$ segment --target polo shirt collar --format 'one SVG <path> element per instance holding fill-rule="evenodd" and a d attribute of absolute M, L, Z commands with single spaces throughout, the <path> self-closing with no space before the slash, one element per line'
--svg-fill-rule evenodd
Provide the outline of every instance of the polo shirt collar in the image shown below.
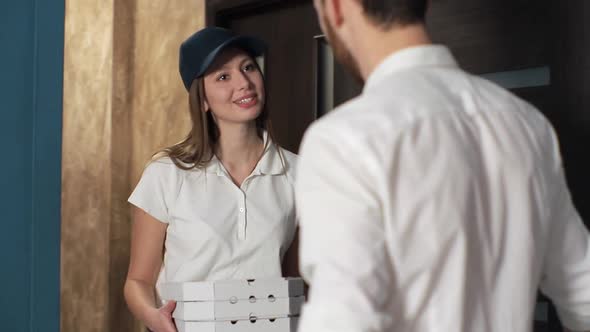
<path fill-rule="evenodd" d="M 263 138 L 265 146 L 265 150 L 261 158 L 252 173 L 256 175 L 279 175 L 284 173 L 285 171 L 284 159 L 282 155 L 279 151 L 277 145 L 268 137 L 268 133 L 264 131 Z M 227 172 L 218 158 L 214 155 L 206 168 L 206 172 L 215 174 L 218 176 L 228 176 Z"/>
<path fill-rule="evenodd" d="M 262 157 L 258 163 L 254 171 L 255 172 L 260 175 L 279 175 L 285 173 L 285 167 L 284 158 L 281 152 L 279 152 L 278 147 L 272 140 L 268 139 L 268 145 L 265 141 L 266 146 L 265 151 Z"/>

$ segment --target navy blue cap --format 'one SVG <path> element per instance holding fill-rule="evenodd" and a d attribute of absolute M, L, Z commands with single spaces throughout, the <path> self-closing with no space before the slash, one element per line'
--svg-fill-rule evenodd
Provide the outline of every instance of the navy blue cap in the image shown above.
<path fill-rule="evenodd" d="M 245 51 L 250 55 L 254 57 L 261 55 L 266 51 L 266 43 L 259 39 L 253 37 L 237 35 L 229 30 L 217 27 L 207 27 L 198 31 L 185 40 L 180 46 L 179 65 L 180 74 L 186 89 L 189 90 L 194 79 L 203 75 L 222 51 L 229 47 L 235 47 Z"/>

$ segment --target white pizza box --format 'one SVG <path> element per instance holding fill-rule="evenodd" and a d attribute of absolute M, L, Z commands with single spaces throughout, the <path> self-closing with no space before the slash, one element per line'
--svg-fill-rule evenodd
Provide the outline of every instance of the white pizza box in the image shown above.
<path fill-rule="evenodd" d="M 178 332 L 297 332 L 298 317 L 284 317 L 282 318 L 256 318 L 245 320 L 208 321 L 187 321 L 176 319 L 175 321 Z"/>
<path fill-rule="evenodd" d="M 248 299 L 252 297 L 257 299 L 270 297 L 279 298 L 295 297 L 304 295 L 304 284 L 302 278 L 271 278 L 267 279 L 258 279 L 196 282 L 171 282 L 161 284 L 159 291 L 163 300 L 173 300 L 178 302 L 193 301 L 214 301 L 236 299 Z"/>
<path fill-rule="evenodd" d="M 271 318 L 286 317 L 294 315 L 299 315 L 304 301 L 304 295 L 299 297 L 279 298 L 265 298 L 259 299 L 253 298 L 246 300 L 208 301 L 177 302 L 176 307 L 173 313 L 174 318 L 187 321 L 197 321 L 243 319 L 248 319 L 252 317 L 267 318 Z"/>

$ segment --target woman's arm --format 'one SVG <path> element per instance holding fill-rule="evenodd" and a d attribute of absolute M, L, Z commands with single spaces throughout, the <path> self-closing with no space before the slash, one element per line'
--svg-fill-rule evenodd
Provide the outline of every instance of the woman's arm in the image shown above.
<path fill-rule="evenodd" d="M 124 290 L 124 295 L 131 312 L 151 330 L 155 332 L 177 332 L 171 316 L 175 306 L 173 301 L 160 308 L 156 308 L 155 295 L 155 286 L 162 263 L 162 257 L 167 225 L 159 221 L 139 208 L 135 208 L 131 242 L 131 252 L 129 268 Z"/>

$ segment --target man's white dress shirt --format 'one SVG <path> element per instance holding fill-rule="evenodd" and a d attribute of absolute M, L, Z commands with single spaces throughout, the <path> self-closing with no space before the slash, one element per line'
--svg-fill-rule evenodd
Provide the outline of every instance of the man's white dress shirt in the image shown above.
<path fill-rule="evenodd" d="M 406 49 L 390 55 L 371 74 L 361 95 L 313 124 L 305 136 L 300 153 L 296 194 L 301 236 L 301 270 L 311 287 L 309 301 L 304 307 L 299 332 L 351 332 L 388 331 L 411 332 L 490 332 L 531 331 L 538 287 L 553 300 L 565 325 L 574 330 L 590 330 L 590 236 L 574 207 L 565 181 L 557 138 L 550 124 L 534 107 L 495 84 L 462 71 L 445 46 L 429 45 Z"/>

